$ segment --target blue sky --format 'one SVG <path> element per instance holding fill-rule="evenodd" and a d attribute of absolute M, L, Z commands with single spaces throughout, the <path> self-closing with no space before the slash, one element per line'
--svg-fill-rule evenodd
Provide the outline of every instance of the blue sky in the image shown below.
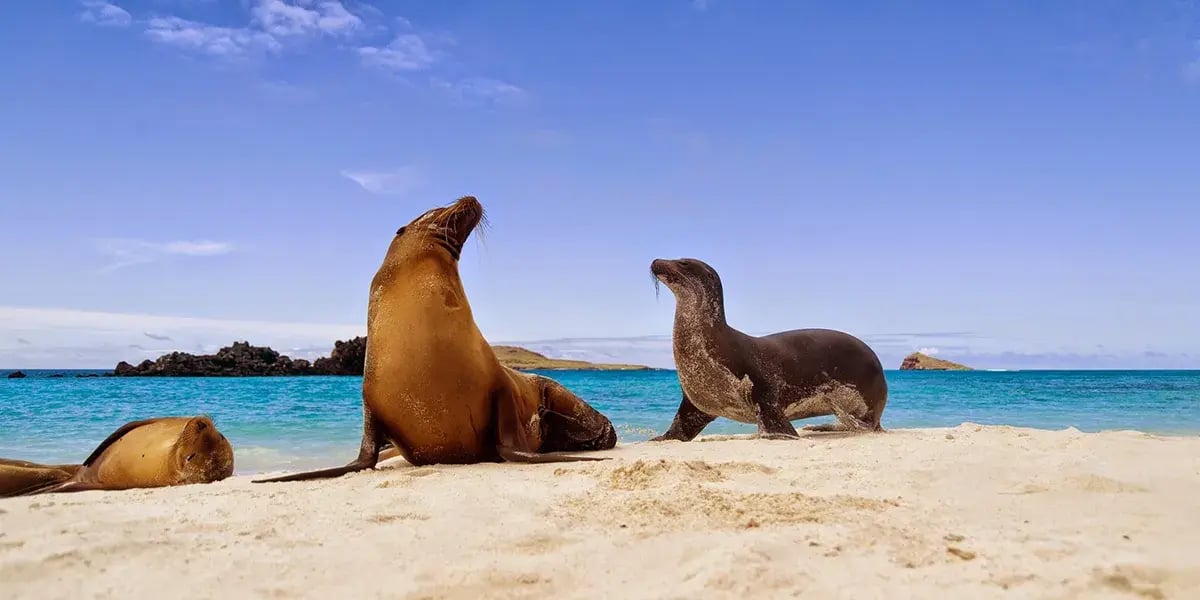
<path fill-rule="evenodd" d="M 556 355 L 668 365 L 673 300 L 666 290 L 657 300 L 647 269 L 652 258 L 690 256 L 710 262 L 724 277 L 730 324 L 753 334 L 810 326 L 840 328 L 867 339 L 890 368 L 919 347 L 990 368 L 1200 368 L 1200 206 L 1200 4 L 1193 1 L 1009 2 L 464 1 L 132 0 L 121 3 L 8 1 L 0 30 L 0 184 L 0 270 L 0 367 L 107 367 L 173 350 L 212 350 L 238 337 L 298 355 L 324 353 L 335 339 L 364 330 L 368 283 L 395 229 L 429 207 L 474 193 L 489 211 L 493 228 L 465 250 L 461 269 L 478 323 L 491 341 L 520 341 Z"/>

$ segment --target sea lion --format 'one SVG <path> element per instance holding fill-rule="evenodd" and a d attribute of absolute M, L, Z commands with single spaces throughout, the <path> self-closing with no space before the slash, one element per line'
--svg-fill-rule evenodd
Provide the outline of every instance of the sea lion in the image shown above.
<path fill-rule="evenodd" d="M 460 278 L 458 262 L 464 243 L 484 218 L 483 206 L 469 195 L 449 206 L 430 209 L 397 231 L 370 286 L 367 322 L 368 331 L 363 384 L 363 431 L 358 458 L 342 467 L 278 477 L 255 482 L 293 481 L 337 476 L 375 467 L 384 444 L 390 442 L 411 465 L 444 463 L 457 464 L 506 461 L 547 462 L 603 459 L 547 454 L 551 452 L 611 449 L 617 441 L 612 422 L 561 385 L 546 377 L 518 372 L 501 365 L 477 327 Z"/>
<path fill-rule="evenodd" d="M 760 437 L 771 439 L 799 438 L 791 420 L 834 414 L 838 423 L 805 427 L 817 431 L 882 431 L 880 420 L 887 398 L 887 385 L 879 358 L 867 344 L 846 333 L 825 329 L 799 329 L 756 338 L 736 330 L 726 323 L 722 283 L 715 269 L 697 259 L 659 260 L 652 261 L 651 271 L 656 281 L 665 284 L 677 298 L 673 334 L 673 352 L 684 397 L 668 431 L 652 440 L 690 440 L 718 416 L 757 425 Z"/>
<path fill-rule="evenodd" d="M 4 485 L 6 493 L 11 487 L 12 495 L 20 495 L 97 490 L 115 490 L 169 486 L 220 481 L 233 473 L 233 453 L 231 445 L 207 416 L 158 418 L 131 422 L 122 426 L 104 440 L 81 465 L 40 465 L 18 461 L 5 461 L 0 466 L 0 473 L 14 483 Z M 22 489 L 16 487 L 22 478 L 38 484 Z"/>

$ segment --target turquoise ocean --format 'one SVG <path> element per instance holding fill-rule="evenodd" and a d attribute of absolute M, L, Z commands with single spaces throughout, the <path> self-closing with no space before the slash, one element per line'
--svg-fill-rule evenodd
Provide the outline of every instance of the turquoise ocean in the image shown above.
<path fill-rule="evenodd" d="M 47 462 L 79 462 L 119 424 L 155 416 L 209 414 L 235 447 L 236 472 L 243 474 L 337 465 L 352 459 L 358 448 L 361 424 L 361 377 L 158 378 L 78 378 L 74 376 L 99 371 L 27 371 L 26 379 L 5 379 L 6 371 L 0 371 L 0 457 Z M 883 422 L 885 428 L 950 427 L 966 422 L 1058 429 L 1073 427 L 1083 431 L 1134 430 L 1173 435 L 1200 435 L 1200 371 L 1089 371 L 935 372 L 891 371 L 887 373 L 890 391 Z M 557 371 L 541 373 L 557 379 L 614 421 L 621 442 L 643 441 L 668 427 L 681 396 L 675 371 L 612 372 Z M 718 418 L 704 433 L 750 433 L 754 427 Z M 830 420 L 823 418 L 795 422 L 796 426 Z"/>

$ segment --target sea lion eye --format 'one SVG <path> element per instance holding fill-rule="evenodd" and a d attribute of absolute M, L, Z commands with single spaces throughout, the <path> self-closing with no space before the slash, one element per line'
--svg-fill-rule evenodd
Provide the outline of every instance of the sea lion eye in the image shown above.
<path fill-rule="evenodd" d="M 188 455 L 185 462 L 189 462 L 195 457 L 195 453 L 191 453 L 193 454 Z"/>
<path fill-rule="evenodd" d="M 406 229 L 406 226 L 398 229 L 396 233 L 397 236 L 403 235 Z"/>

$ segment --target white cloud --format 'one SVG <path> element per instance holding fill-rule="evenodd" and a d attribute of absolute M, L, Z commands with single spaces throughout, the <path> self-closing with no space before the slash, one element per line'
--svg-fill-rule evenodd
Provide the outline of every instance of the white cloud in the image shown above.
<path fill-rule="evenodd" d="M 282 44 L 272 36 L 264 32 L 246 28 L 232 28 L 220 27 L 187 20 L 173 17 L 156 17 L 149 20 L 145 33 L 150 39 L 156 42 L 210 55 L 223 58 L 237 58 L 261 52 L 279 52 L 282 48 Z"/>
<path fill-rule="evenodd" d="M 85 0 L 81 3 L 84 8 L 79 15 L 80 20 L 100 26 L 123 27 L 129 26 L 133 20 L 131 14 L 122 8 L 114 4 L 100 0 Z"/>
<path fill-rule="evenodd" d="M 410 165 L 386 171 L 341 170 L 340 174 L 356 183 L 369 192 L 377 194 L 402 194 L 410 192 L 421 183 L 422 179 L 419 169 Z"/>
<path fill-rule="evenodd" d="M 437 53 L 430 48 L 425 39 L 416 34 L 399 34 L 385 47 L 359 47 L 357 51 L 364 65 L 398 71 L 415 71 L 427 69 L 438 60 Z"/>
<path fill-rule="evenodd" d="M 100 269 L 100 272 L 109 272 L 126 267 L 152 262 L 168 256 L 186 256 L 193 257 L 214 256 L 230 253 L 235 249 L 232 243 L 205 240 L 191 241 L 175 241 L 162 243 L 133 239 L 98 239 L 98 247 L 103 254 L 107 255 L 111 262 Z"/>
<path fill-rule="evenodd" d="M 448 94 L 457 102 L 461 104 L 490 104 L 495 105 L 518 106 L 526 104 L 530 98 L 530 94 L 521 87 L 502 81 L 488 78 L 477 77 L 452 82 L 441 80 L 433 80 L 432 85 Z"/>
<path fill-rule="evenodd" d="M 355 31 L 363 26 L 363 20 L 347 10 L 340 1 L 328 0 L 318 2 L 306 1 L 291 3 L 280 0 L 259 0 L 252 10 L 253 20 L 255 24 L 268 34 L 278 37 L 298 36 L 319 33 L 331 35 L 340 35 Z"/>
<path fill-rule="evenodd" d="M 246 340 L 256 345 L 267 345 L 294 358 L 312 358 L 328 354 L 334 342 L 365 334 L 365 326 L 361 324 L 288 323 L 282 322 L 194 318 L 51 308 L 35 308 L 0 306 L 0 364 L 17 368 L 110 368 L 123 359 L 133 363 L 171 351 L 212 352 L 237 340 Z M 37 339 L 37 346 L 6 340 Z"/>
<path fill-rule="evenodd" d="M 918 353 L 919 352 L 928 356 L 935 356 L 940 352 L 939 348 L 935 347 L 923 347 L 918 349 Z"/>

